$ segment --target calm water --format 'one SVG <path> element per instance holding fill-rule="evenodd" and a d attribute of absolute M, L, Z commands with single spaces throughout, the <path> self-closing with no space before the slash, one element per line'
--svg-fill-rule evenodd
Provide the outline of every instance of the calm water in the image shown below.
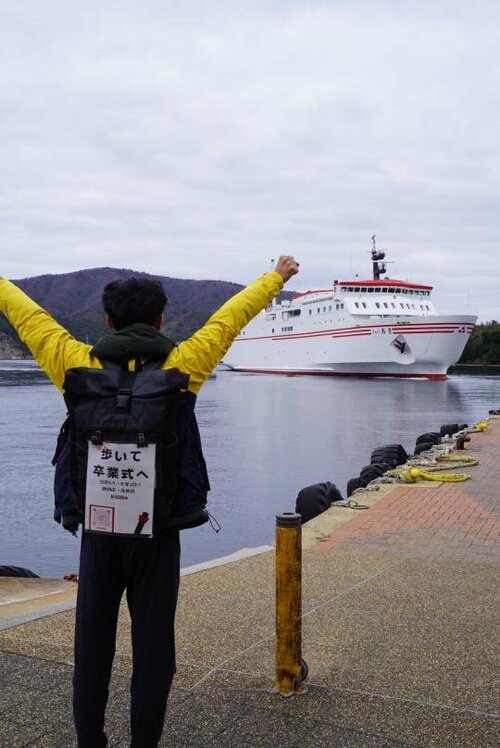
<path fill-rule="evenodd" d="M 266 544 L 273 540 L 275 513 L 293 510 L 297 493 L 305 485 L 326 481 L 335 482 L 345 496 L 346 480 L 359 474 L 374 448 L 388 442 L 400 442 L 411 452 L 417 434 L 438 429 L 445 422 L 474 422 L 486 416 L 489 409 L 500 405 L 500 377 L 455 376 L 444 382 L 265 376 L 220 373 L 208 381 L 200 394 L 197 409 L 212 486 L 209 509 L 223 527 L 218 535 L 208 526 L 183 532 L 183 566 L 221 556 L 241 548 Z M 57 433 L 65 412 L 62 397 L 32 362 L 0 362 L 0 563 L 28 567 L 42 576 L 59 577 L 78 568 L 78 542 L 52 520 L 52 491 L 53 469 L 50 463 Z"/>

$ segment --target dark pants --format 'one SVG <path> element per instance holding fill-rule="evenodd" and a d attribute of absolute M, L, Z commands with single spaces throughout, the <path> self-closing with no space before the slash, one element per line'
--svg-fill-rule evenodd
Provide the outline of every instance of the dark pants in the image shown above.
<path fill-rule="evenodd" d="M 75 659 L 73 707 L 79 748 L 104 748 L 107 744 L 104 728 L 104 718 L 108 695 L 108 689 L 115 649 L 117 618 L 121 598 L 125 588 L 132 624 L 133 671 L 131 686 L 131 727 L 133 748 L 152 748 L 157 746 L 162 733 L 167 699 L 175 670 L 174 620 L 179 582 L 179 565 L 180 549 L 178 532 L 169 531 L 150 539 L 115 537 L 83 533 L 81 548 L 75 634 Z"/>

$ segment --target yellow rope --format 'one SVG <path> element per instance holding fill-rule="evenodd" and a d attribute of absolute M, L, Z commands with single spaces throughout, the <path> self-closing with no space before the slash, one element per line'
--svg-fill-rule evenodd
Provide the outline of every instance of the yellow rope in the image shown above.
<path fill-rule="evenodd" d="M 449 464 L 445 464 L 441 461 L 438 463 L 433 464 L 433 463 L 420 462 L 413 460 L 408 464 L 408 467 L 415 467 L 432 472 L 437 471 L 451 470 L 460 467 L 472 466 L 473 465 L 478 464 L 478 461 L 473 459 L 467 460 L 457 460 Z"/>
<path fill-rule="evenodd" d="M 470 476 L 466 474 L 445 474 L 447 475 L 433 473 L 419 469 L 419 468 L 412 467 L 410 468 L 387 471 L 386 475 L 393 477 L 407 483 L 415 483 L 418 479 L 422 479 L 430 481 L 449 482 L 461 482 L 470 479 Z"/>
<path fill-rule="evenodd" d="M 473 465 L 478 465 L 478 459 L 469 456 L 451 455 L 438 455 L 435 460 L 439 462 L 445 461 L 456 462 Z"/>
<path fill-rule="evenodd" d="M 484 422 L 478 422 L 478 423 L 474 425 L 473 429 L 477 432 L 477 431 L 482 432 L 488 429 L 488 425 L 487 423 L 483 421 Z"/>

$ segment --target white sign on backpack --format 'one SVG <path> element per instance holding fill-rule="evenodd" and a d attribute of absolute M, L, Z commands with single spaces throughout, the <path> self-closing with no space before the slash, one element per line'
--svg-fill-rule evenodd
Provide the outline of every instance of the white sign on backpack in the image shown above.
<path fill-rule="evenodd" d="M 153 534 L 153 519 L 155 476 L 155 462 L 156 444 L 151 444 L 146 447 L 139 447 L 134 444 L 103 443 L 96 446 L 89 441 L 87 461 L 85 531 L 150 538 Z"/>

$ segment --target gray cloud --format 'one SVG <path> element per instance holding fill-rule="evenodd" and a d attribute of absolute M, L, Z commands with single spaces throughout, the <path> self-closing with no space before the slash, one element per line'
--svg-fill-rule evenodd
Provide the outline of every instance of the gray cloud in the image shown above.
<path fill-rule="evenodd" d="M 466 302 L 485 319 L 498 318 L 498 224 L 499 166 L 497 124 L 499 120 L 498 8 L 492 3 L 333 2 L 171 3 L 150 0 L 100 4 L 77 2 L 17 3 L 2 12 L 0 123 L 2 182 L 0 194 L 2 274 L 17 277 L 103 265 L 134 268 L 181 277 L 214 277 L 246 282 L 267 267 L 269 258 L 285 251 L 303 260 L 297 288 L 315 288 L 352 273 L 367 274 L 369 240 L 374 230 L 394 261 L 390 274 L 436 284 L 444 311 L 464 311 Z"/>

